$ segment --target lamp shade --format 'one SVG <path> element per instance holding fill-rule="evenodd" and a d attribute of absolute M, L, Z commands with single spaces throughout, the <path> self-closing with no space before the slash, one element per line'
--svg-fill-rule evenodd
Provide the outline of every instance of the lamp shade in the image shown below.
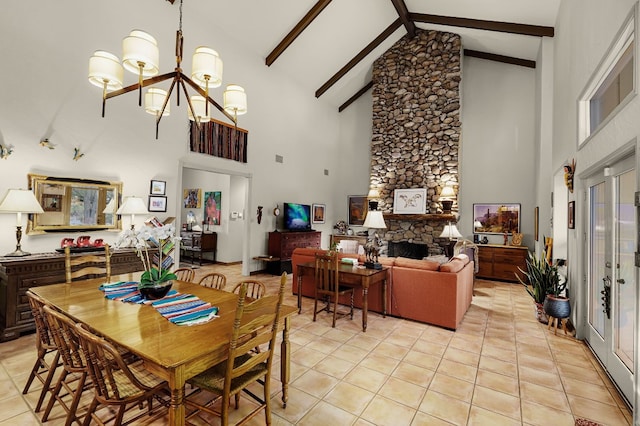
<path fill-rule="evenodd" d="M 90 83 L 98 87 L 102 88 L 106 85 L 107 91 L 120 90 L 123 85 L 123 76 L 124 72 L 117 56 L 105 51 L 95 51 L 93 56 L 89 59 L 89 73 L 88 78 Z"/>
<path fill-rule="evenodd" d="M 224 110 L 232 114 L 238 115 L 242 115 L 247 113 L 247 98 L 246 94 L 244 90 L 241 86 L 235 85 L 228 85 L 223 95 L 224 105 Z"/>
<path fill-rule="evenodd" d="M 129 35 L 123 39 L 122 47 L 123 49 L 123 64 L 124 68 L 133 73 L 137 74 L 141 73 L 143 77 L 153 76 L 158 74 L 159 70 L 159 52 L 156 39 L 144 31 L 138 30 L 132 30 Z"/>
<path fill-rule="evenodd" d="M 447 238 L 451 239 L 456 238 L 462 238 L 462 236 L 458 230 L 455 224 L 446 224 L 442 232 L 439 237 L 442 238 Z"/>
<path fill-rule="evenodd" d="M 215 88 L 220 86 L 222 82 L 223 67 L 223 63 L 218 54 L 215 50 L 204 46 L 199 46 L 195 51 L 192 58 L 192 69 L 191 78 L 199 85 L 204 87 Z"/>
<path fill-rule="evenodd" d="M 114 197 L 109 201 L 105 207 L 105 208 L 102 213 L 105 214 L 114 214 L 116 211 L 116 198 Z"/>
<path fill-rule="evenodd" d="M 439 199 L 440 200 L 444 200 L 455 199 L 456 196 L 453 187 L 447 185 L 445 186 L 444 186 L 440 194 Z"/>
<path fill-rule="evenodd" d="M 170 104 L 168 101 L 164 111 L 162 109 L 164 105 L 167 95 L 167 91 L 162 89 L 154 88 L 150 88 L 145 95 L 145 111 L 148 113 L 156 116 L 162 111 L 162 116 L 168 116 L 170 113 Z"/>
<path fill-rule="evenodd" d="M 9 189 L 3 200 L 0 203 L 0 213 L 45 213 L 37 200 L 33 192 L 29 190 L 19 189 Z"/>
<path fill-rule="evenodd" d="M 369 210 L 367 213 L 363 226 L 366 228 L 383 229 L 387 228 L 386 224 L 384 220 L 382 212 L 377 210 L 373 211 Z"/>
<path fill-rule="evenodd" d="M 130 197 L 126 197 L 122 205 L 115 213 L 119 215 L 132 214 L 132 215 L 139 214 L 147 214 L 148 211 L 142 198 L 133 196 L 128 196 Z"/>
<path fill-rule="evenodd" d="M 206 112 L 206 105 L 208 101 L 203 97 L 199 95 L 195 95 L 190 97 L 192 107 L 199 122 L 209 122 L 211 118 Z M 190 107 L 188 109 L 188 118 L 192 121 L 196 121 Z"/>
<path fill-rule="evenodd" d="M 380 198 L 380 194 L 377 188 L 371 188 L 368 193 L 367 198 L 370 199 L 375 199 Z"/>

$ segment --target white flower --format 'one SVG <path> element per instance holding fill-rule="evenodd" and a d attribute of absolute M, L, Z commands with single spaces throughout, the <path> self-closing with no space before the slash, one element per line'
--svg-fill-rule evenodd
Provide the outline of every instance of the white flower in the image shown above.
<path fill-rule="evenodd" d="M 163 254 L 162 249 L 164 245 L 170 241 L 175 243 L 180 240 L 180 237 L 175 237 L 175 224 L 168 224 L 159 227 L 143 226 L 140 230 L 136 231 L 131 229 L 125 230 L 120 234 L 114 245 L 115 248 L 133 247 L 142 261 L 145 270 L 150 271 L 154 264 L 153 257 L 149 255 L 149 249 L 158 249 L 158 255 L 157 263 L 159 271 L 162 271 Z"/>

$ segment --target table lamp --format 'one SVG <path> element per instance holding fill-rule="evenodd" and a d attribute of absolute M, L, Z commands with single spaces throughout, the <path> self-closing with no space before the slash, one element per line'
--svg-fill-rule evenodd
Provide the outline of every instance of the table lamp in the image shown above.
<path fill-rule="evenodd" d="M 367 243 L 364 248 L 366 256 L 365 267 L 369 269 L 382 269 L 382 265 L 378 262 L 379 250 L 380 252 L 379 238 L 376 231 L 374 233 L 372 241 Z M 377 203 L 375 203 L 375 208 L 371 209 L 372 202 L 370 202 L 370 209 L 367 213 L 363 226 L 363 227 L 373 229 L 387 229 L 386 224 L 384 220 L 382 212 L 374 209 L 377 208 Z"/>
<path fill-rule="evenodd" d="M 147 214 L 149 213 L 142 198 L 133 196 L 125 197 L 123 204 L 116 212 L 116 214 L 121 215 L 131 215 L 131 230 L 135 230 L 134 229 L 135 214 Z"/>
<path fill-rule="evenodd" d="M 447 185 L 443 187 L 443 188 L 440 194 L 439 199 L 442 205 L 443 213 L 446 214 L 450 214 L 451 212 L 452 206 L 456 196 L 453 187 Z"/>
<path fill-rule="evenodd" d="M 449 243 L 445 247 L 445 253 L 448 257 L 452 257 L 453 253 L 453 247 L 455 244 L 454 237 L 457 241 L 457 239 L 462 237 L 455 224 L 449 223 L 444 227 L 442 232 L 439 237 L 442 238 L 449 238 Z"/>
<path fill-rule="evenodd" d="M 22 227 L 22 213 L 45 213 L 37 200 L 33 192 L 29 190 L 17 189 L 9 189 L 3 200 L 0 203 L 0 213 L 17 213 L 16 236 L 17 243 L 15 252 L 4 255 L 10 257 L 18 257 L 30 255 L 30 253 L 22 251 L 21 247 Z"/>

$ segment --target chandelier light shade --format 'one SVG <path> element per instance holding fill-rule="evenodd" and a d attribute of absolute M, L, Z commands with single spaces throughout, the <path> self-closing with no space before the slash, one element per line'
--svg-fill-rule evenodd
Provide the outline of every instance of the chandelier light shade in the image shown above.
<path fill-rule="evenodd" d="M 192 112 L 192 109 L 188 109 L 188 114 L 189 120 L 198 122 L 199 123 L 206 122 L 210 122 L 210 117 L 207 110 L 207 102 L 205 98 L 199 95 L 195 95 L 191 97 L 191 105 L 196 115 L 195 118 Z"/>
<path fill-rule="evenodd" d="M 165 101 L 167 98 L 167 93 L 165 90 L 156 88 L 150 88 L 145 95 L 145 111 L 152 115 L 156 115 L 161 114 L 164 116 L 170 115 L 170 105 L 168 101 L 165 108 L 163 108 L 165 105 Z"/>
<path fill-rule="evenodd" d="M 192 57 L 192 69 L 191 78 L 183 73 L 181 66 L 184 41 L 182 33 L 182 0 L 180 0 L 179 28 L 176 33 L 176 42 L 175 49 L 176 65 L 174 71 L 159 75 L 159 49 L 155 38 L 146 32 L 134 29 L 122 42 L 122 65 L 120 65 L 116 56 L 105 51 L 97 51 L 90 60 L 89 71 L 89 79 L 91 83 L 103 89 L 102 104 L 102 117 L 105 117 L 106 100 L 133 91 L 138 91 L 138 104 L 142 107 L 142 88 L 155 85 L 169 80 L 171 84 L 165 94 L 165 99 L 169 99 L 176 88 L 176 105 L 180 105 L 180 92 L 183 92 L 187 100 L 190 119 L 197 123 L 210 121 L 209 103 L 234 123 L 237 131 L 237 116 L 247 113 L 247 97 L 243 88 L 236 85 L 229 85 L 224 93 L 223 106 L 209 96 L 209 88 L 216 88 L 222 84 L 223 62 L 216 51 L 206 46 L 198 47 Z M 152 87 L 145 96 L 145 110 L 156 117 L 156 139 L 161 118 L 169 113 L 169 101 L 159 101 L 161 91 L 151 91 L 158 88 Z M 123 87 L 123 74 L 122 67 L 138 75 L 138 83 Z M 200 100 L 193 101 L 187 90 L 188 85 L 204 100 L 202 110 L 195 109 Z"/>
<path fill-rule="evenodd" d="M 201 46 L 195 49 L 192 59 L 192 68 L 191 79 L 203 88 L 216 88 L 222 85 L 223 63 L 216 51 L 206 46 Z"/>
<path fill-rule="evenodd" d="M 130 197 L 126 197 L 122 205 L 116 212 L 116 214 L 121 215 L 131 215 L 131 229 L 134 230 L 135 216 L 137 214 L 148 214 L 148 211 L 142 198 L 133 196 L 128 196 Z"/>
<path fill-rule="evenodd" d="M 94 85 L 109 91 L 121 89 L 123 85 L 124 75 L 123 67 L 120 63 L 118 57 L 108 52 L 102 51 L 95 51 L 89 62 L 89 81 Z"/>
<path fill-rule="evenodd" d="M 244 90 L 241 86 L 229 84 L 226 89 L 223 96 L 224 102 L 224 109 L 229 113 L 234 115 L 234 116 L 246 114 L 247 112 L 247 98 L 246 94 Z"/>
<path fill-rule="evenodd" d="M 16 213 L 16 251 L 7 254 L 4 256 L 17 257 L 29 255 L 31 253 L 25 252 L 21 249 L 22 225 L 22 213 L 45 213 L 37 200 L 33 192 L 29 190 L 19 189 L 9 189 L 3 200 L 0 203 L 0 213 Z"/>
<path fill-rule="evenodd" d="M 132 30 L 128 36 L 124 38 L 122 43 L 123 57 L 123 65 L 126 70 L 138 75 L 145 77 L 156 76 L 159 72 L 159 51 L 157 43 L 154 37 L 143 31 L 139 30 Z"/>

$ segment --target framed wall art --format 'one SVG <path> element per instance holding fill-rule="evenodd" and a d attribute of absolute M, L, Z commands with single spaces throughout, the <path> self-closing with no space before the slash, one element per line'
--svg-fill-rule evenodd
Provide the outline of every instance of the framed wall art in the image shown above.
<path fill-rule="evenodd" d="M 213 191 L 211 192 L 205 192 L 204 213 L 204 224 L 209 225 L 221 225 L 221 191 Z"/>
<path fill-rule="evenodd" d="M 364 194 L 359 196 L 348 196 L 348 225 L 362 226 L 364 222 L 368 208 L 367 198 Z"/>
<path fill-rule="evenodd" d="M 487 203 L 477 204 L 473 203 L 473 210 L 474 233 L 499 234 L 511 234 L 520 232 L 520 204 L 510 203 L 512 204 L 500 203 Z"/>
<path fill-rule="evenodd" d="M 312 223 L 325 223 L 325 214 L 326 206 L 323 204 L 313 204 L 312 207 Z"/>
<path fill-rule="evenodd" d="M 539 208 L 537 205 L 534 210 L 534 235 L 535 241 L 539 241 Z"/>
<path fill-rule="evenodd" d="M 167 212 L 167 196 L 160 196 L 150 195 L 148 201 L 148 212 Z"/>
<path fill-rule="evenodd" d="M 394 195 L 393 214 L 424 214 L 426 211 L 426 196 L 427 192 L 426 188 L 414 188 L 410 189 L 394 189 Z"/>
<path fill-rule="evenodd" d="M 166 195 L 166 181 L 152 180 L 151 179 L 150 190 L 150 194 L 153 195 Z"/>
<path fill-rule="evenodd" d="M 199 189 L 184 189 L 183 192 L 184 208 L 201 208 L 201 191 L 203 190 Z"/>

